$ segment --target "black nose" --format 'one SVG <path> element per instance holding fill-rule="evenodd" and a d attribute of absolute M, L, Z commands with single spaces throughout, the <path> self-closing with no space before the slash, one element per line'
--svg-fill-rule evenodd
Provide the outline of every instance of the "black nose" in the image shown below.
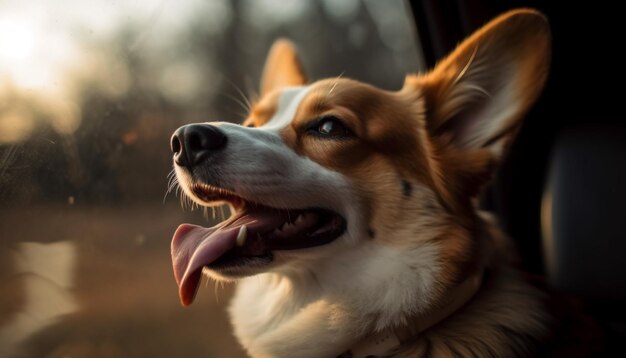
<path fill-rule="evenodd" d="M 177 165 L 191 167 L 199 163 L 210 155 L 225 147 L 227 140 L 226 134 L 217 127 L 207 124 L 190 124 L 178 128 L 174 133 L 171 140 L 171 148 L 174 155 L 174 159 Z"/>

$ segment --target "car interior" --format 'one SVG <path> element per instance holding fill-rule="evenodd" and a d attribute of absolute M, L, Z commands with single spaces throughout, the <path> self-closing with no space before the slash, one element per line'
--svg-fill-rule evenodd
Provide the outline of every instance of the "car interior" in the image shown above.
<path fill-rule="evenodd" d="M 625 352 L 618 346 L 626 334 L 626 318 L 623 307 L 626 302 L 626 262 L 622 257 L 626 249 L 622 221 L 626 191 L 622 185 L 626 177 L 626 125 L 616 106 L 620 101 L 612 88 L 621 76 L 616 52 L 618 21 L 613 18 L 619 12 L 615 7 L 590 4 L 558 4 L 547 1 L 411 1 L 411 7 L 426 60 L 431 66 L 466 36 L 488 19 L 508 9 L 520 7 L 533 7 L 543 12 L 550 21 L 553 39 L 553 57 L 548 82 L 541 98 L 527 116 L 506 161 L 485 193 L 482 204 L 485 208 L 495 211 L 521 251 L 522 263 L 526 269 L 543 277 L 556 289 L 580 300 L 586 309 L 605 329 L 607 335 L 606 352 Z"/>

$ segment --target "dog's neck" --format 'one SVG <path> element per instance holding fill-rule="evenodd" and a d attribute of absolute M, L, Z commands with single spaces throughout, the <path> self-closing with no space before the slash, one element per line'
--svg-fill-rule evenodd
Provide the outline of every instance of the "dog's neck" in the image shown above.
<path fill-rule="evenodd" d="M 465 280 L 449 290 L 442 303 L 432 310 L 423 314 L 410 317 L 405 324 L 395 327 L 391 327 L 385 330 L 371 333 L 356 344 L 348 351 L 339 357 L 364 358 L 374 356 L 383 356 L 391 352 L 402 344 L 416 337 L 433 326 L 446 319 L 460 309 L 468 302 L 472 299 L 482 284 L 483 274 L 483 269 L 472 275 Z"/>

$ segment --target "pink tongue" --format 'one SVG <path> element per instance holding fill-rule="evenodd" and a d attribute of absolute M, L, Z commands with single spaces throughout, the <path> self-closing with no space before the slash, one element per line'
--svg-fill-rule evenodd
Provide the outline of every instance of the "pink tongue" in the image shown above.
<path fill-rule="evenodd" d="M 188 224 L 181 224 L 174 234 L 171 245 L 171 251 L 174 275 L 179 288 L 179 294 L 181 302 L 184 306 L 190 305 L 194 300 L 200 280 L 203 267 L 213 262 L 235 246 L 236 238 L 241 226 L 246 224 L 250 235 L 250 230 L 254 233 L 270 231 L 285 221 L 278 211 L 259 211 L 254 213 L 249 213 L 233 220 L 224 225 L 219 225 L 209 228 Z"/>
<path fill-rule="evenodd" d="M 214 261 L 234 246 L 239 227 L 223 230 L 216 227 L 209 228 L 188 224 L 181 224 L 174 234 L 171 245 L 171 251 L 174 274 L 177 283 L 179 287 L 179 293 L 182 305 L 187 306 L 193 302 L 201 276 L 201 269 L 204 265 Z M 234 231 L 234 235 L 230 232 Z"/>

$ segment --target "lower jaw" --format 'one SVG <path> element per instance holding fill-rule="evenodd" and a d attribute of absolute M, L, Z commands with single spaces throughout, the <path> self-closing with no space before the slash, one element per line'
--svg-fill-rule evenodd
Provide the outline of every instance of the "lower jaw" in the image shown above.
<path fill-rule="evenodd" d="M 258 256 L 250 257 L 233 257 L 235 258 L 222 257 L 210 264 L 205 267 L 211 270 L 217 270 L 221 271 L 226 270 L 240 268 L 265 266 L 266 265 L 273 261 L 273 255 L 272 252 Z"/>
<path fill-rule="evenodd" d="M 218 280 L 230 281 L 256 275 L 265 272 L 268 267 L 274 260 L 274 256 L 271 252 L 262 256 L 250 257 L 238 257 L 232 260 L 226 259 L 219 259 L 211 264 L 204 267 L 202 272 Z"/>

